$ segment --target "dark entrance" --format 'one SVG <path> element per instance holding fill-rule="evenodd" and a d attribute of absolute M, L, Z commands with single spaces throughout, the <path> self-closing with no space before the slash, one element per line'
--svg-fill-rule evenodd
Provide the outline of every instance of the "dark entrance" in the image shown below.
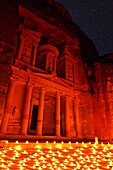
<path fill-rule="evenodd" d="M 38 110 L 38 106 L 37 105 L 33 105 L 32 117 L 31 122 L 30 130 L 36 130 L 37 122 Z"/>

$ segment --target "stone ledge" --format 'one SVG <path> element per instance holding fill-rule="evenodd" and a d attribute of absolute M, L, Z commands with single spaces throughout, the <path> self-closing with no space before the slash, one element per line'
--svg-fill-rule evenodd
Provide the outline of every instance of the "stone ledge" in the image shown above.
<path fill-rule="evenodd" d="M 10 142 L 20 141 L 21 142 L 29 141 L 30 142 L 34 142 L 38 141 L 40 142 L 44 142 L 49 141 L 47 142 L 52 142 L 57 141 L 55 142 L 60 142 L 64 141 L 62 142 L 67 143 L 70 141 L 73 143 L 77 142 L 81 143 L 82 142 L 87 142 L 85 143 L 89 142 L 94 143 L 95 141 L 96 140 L 91 138 L 91 139 L 80 138 L 70 137 L 72 138 L 68 137 L 64 137 L 48 136 L 42 136 L 38 137 L 40 136 L 37 136 L 33 135 L 35 136 L 27 135 L 24 136 L 20 135 L 4 135 L 0 134 L 0 143 L 7 140 Z M 99 140 L 99 143 L 103 142 L 104 143 L 113 143 L 112 139 L 111 141 L 107 140 Z"/>

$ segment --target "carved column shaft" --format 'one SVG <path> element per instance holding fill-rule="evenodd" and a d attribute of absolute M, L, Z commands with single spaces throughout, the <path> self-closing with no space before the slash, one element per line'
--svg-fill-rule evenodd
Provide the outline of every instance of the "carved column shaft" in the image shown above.
<path fill-rule="evenodd" d="M 48 70 L 48 54 L 46 57 L 46 68 L 45 68 L 47 72 Z"/>
<path fill-rule="evenodd" d="M 24 106 L 23 110 L 22 121 L 21 131 L 20 134 L 25 135 L 27 134 L 28 122 L 29 117 L 30 105 L 31 98 L 32 92 L 32 87 L 33 89 L 32 85 L 28 84 L 26 88 L 26 93 Z"/>
<path fill-rule="evenodd" d="M 91 136 L 94 137 L 94 118 L 92 110 L 93 109 L 93 105 L 92 98 L 89 99 L 91 103 L 90 102 L 91 109 L 90 107 L 91 111 L 90 115 L 91 121 L 91 123 L 90 121 L 91 125 Z"/>
<path fill-rule="evenodd" d="M 113 111 L 113 91 L 108 91 L 108 98 L 110 110 L 110 117 L 109 115 L 110 119 L 109 117 L 110 121 L 109 119 L 110 125 L 109 124 L 110 127 L 110 138 L 113 139 L 113 113 L 112 115 Z"/>
<path fill-rule="evenodd" d="M 54 71 L 56 74 L 56 62 L 57 60 L 55 56 L 54 61 Z"/>
<path fill-rule="evenodd" d="M 39 102 L 38 113 L 37 122 L 36 135 L 41 136 L 42 136 L 42 132 L 43 120 L 43 116 L 44 104 L 44 100 L 45 90 L 46 89 L 42 88 L 40 90 Z"/>
<path fill-rule="evenodd" d="M 76 83 L 76 72 L 75 63 L 74 66 L 74 83 Z"/>
<path fill-rule="evenodd" d="M 6 99 L 5 107 L 4 112 L 3 118 L 1 124 L 1 133 L 4 133 L 2 134 L 6 133 L 8 122 L 10 114 L 10 111 L 13 99 L 15 87 L 16 85 L 16 80 L 11 79 L 10 82 L 7 94 Z"/>
<path fill-rule="evenodd" d="M 79 70 L 79 63 L 77 61 L 74 65 L 74 83 L 80 84 L 80 80 L 79 73 L 80 75 Z"/>
<path fill-rule="evenodd" d="M 69 96 L 66 95 L 65 100 L 65 127 L 66 137 L 69 137 L 70 135 L 70 119 L 69 106 Z"/>
<path fill-rule="evenodd" d="M 21 56 L 24 44 L 24 38 L 21 34 L 20 39 L 20 41 L 18 49 L 17 58 L 18 59 L 20 60 L 21 58 Z"/>
<path fill-rule="evenodd" d="M 79 104 L 79 98 L 75 98 L 74 101 L 74 109 L 75 115 L 76 129 L 77 137 L 80 138 L 82 137 L 82 133 L 81 126 L 80 118 L 78 106 Z"/>
<path fill-rule="evenodd" d="M 60 136 L 60 94 L 58 92 L 56 95 L 56 125 L 55 123 L 56 127 L 56 136 Z"/>
<path fill-rule="evenodd" d="M 105 139 L 110 138 L 110 134 L 107 122 L 107 121 L 106 117 L 107 119 L 106 115 L 107 117 L 106 112 L 106 106 L 104 93 L 100 93 L 99 96 L 99 102 L 98 100 L 99 108 L 100 118 L 101 118 L 99 122 L 99 126 L 102 128 L 98 129 L 98 132 L 100 136 L 100 139 L 107 138 Z"/>
<path fill-rule="evenodd" d="M 32 61 L 31 63 L 34 67 L 35 65 L 36 58 L 37 48 L 37 44 L 34 43 L 33 50 Z"/>
<path fill-rule="evenodd" d="M 68 63 L 66 59 L 66 63 L 65 76 L 67 81 L 69 77 L 69 75 L 67 74 L 69 74 L 68 70 L 69 71 Z"/>

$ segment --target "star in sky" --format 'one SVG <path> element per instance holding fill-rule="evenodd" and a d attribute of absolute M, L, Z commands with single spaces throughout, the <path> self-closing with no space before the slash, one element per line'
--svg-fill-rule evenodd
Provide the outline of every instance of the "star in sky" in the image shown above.
<path fill-rule="evenodd" d="M 69 12 L 72 17 L 73 21 L 78 25 L 80 26 L 80 27 L 83 31 L 94 43 L 96 47 L 99 54 L 100 55 L 102 55 L 108 53 L 113 53 L 113 0 L 55 0 L 58 2 L 64 5 L 65 7 Z"/>

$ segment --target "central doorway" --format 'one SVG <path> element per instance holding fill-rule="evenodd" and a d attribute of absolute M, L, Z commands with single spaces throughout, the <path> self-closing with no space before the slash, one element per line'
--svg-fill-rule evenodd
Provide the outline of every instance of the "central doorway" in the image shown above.
<path fill-rule="evenodd" d="M 38 111 L 38 105 L 33 105 L 32 117 L 31 122 L 30 130 L 36 130 L 37 123 Z"/>

